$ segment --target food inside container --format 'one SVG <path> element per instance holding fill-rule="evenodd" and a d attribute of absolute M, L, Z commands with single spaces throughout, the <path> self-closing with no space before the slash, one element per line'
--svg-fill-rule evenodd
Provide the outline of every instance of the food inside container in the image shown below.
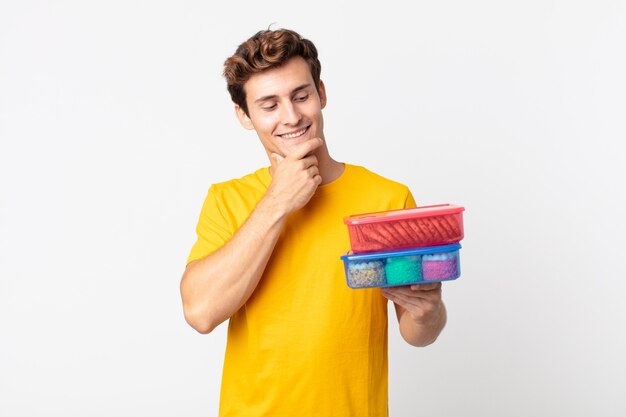
<path fill-rule="evenodd" d="M 363 254 L 349 254 L 340 256 L 344 263 L 344 268 L 348 287 L 355 288 L 388 287 L 392 286 L 407 285 L 454 280 L 460 276 L 460 264 L 459 251 L 461 244 L 455 244 L 371 253 Z"/>
<path fill-rule="evenodd" d="M 406 248 L 424 247 L 449 244 L 458 242 L 463 239 L 464 234 L 462 213 L 465 209 L 461 206 L 450 204 L 441 204 L 407 209 L 402 209 L 360 214 L 346 217 L 344 221 L 348 228 L 351 250 L 355 253 L 359 253 L 394 250 Z"/>

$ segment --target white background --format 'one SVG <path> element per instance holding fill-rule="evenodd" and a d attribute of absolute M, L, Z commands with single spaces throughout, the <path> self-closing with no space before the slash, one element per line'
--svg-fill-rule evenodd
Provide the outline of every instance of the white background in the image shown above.
<path fill-rule="evenodd" d="M 334 158 L 362 165 L 410 186 L 419 204 L 449 202 L 466 206 L 461 279 L 443 286 L 450 322 L 438 341 L 425 349 L 411 348 L 400 339 L 395 321 L 390 326 L 390 411 L 392 416 L 626 416 L 625 250 L 626 246 L 624 141 L 626 137 L 626 3 L 622 1 L 386 1 L 374 7 L 359 1 L 297 3 L 286 1 L 241 2 L 161 1 L 0 1 L 0 416 L 216 416 L 226 325 L 204 337 L 184 323 L 178 287 L 202 202 L 209 184 L 240 176 L 268 163 L 256 136 L 238 126 L 221 74 L 223 60 L 247 37 L 271 24 L 294 29 L 318 45 L 329 99 L 325 114 L 327 141 Z"/>

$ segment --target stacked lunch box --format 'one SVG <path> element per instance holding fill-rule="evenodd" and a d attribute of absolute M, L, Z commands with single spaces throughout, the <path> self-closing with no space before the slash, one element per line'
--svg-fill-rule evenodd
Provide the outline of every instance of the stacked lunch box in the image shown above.
<path fill-rule="evenodd" d="M 348 228 L 351 251 L 342 257 L 348 286 L 354 288 L 384 287 L 446 281 L 457 279 L 460 275 L 459 242 L 464 238 L 463 220 L 462 213 L 465 208 L 452 204 L 441 204 L 407 209 L 393 210 L 347 216 L 344 221 Z"/>

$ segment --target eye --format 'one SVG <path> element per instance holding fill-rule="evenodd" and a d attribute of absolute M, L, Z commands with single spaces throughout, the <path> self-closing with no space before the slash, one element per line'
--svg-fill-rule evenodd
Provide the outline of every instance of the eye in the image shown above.
<path fill-rule="evenodd" d="M 298 101 L 302 102 L 307 100 L 309 96 L 309 94 L 300 94 L 295 97 L 295 100 Z"/>
<path fill-rule="evenodd" d="M 266 111 L 270 111 L 274 110 L 277 106 L 276 104 L 270 104 L 272 105 L 261 106 L 262 110 Z"/>

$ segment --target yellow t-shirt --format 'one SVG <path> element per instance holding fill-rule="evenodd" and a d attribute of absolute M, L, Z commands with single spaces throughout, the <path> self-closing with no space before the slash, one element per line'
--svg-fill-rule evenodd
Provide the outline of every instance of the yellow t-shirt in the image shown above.
<path fill-rule="evenodd" d="M 343 217 L 353 214 L 416 206 L 408 187 L 384 178 L 361 167 L 347 164 L 345 170 L 337 180 L 319 187 L 307 205 L 289 216 L 259 284 L 245 305 L 230 318 L 220 400 L 220 416 L 225 417 L 314 417 L 362 417 L 387 416 L 388 387 L 387 378 L 387 302 L 378 289 L 351 289 L 347 286 L 340 256 L 349 250 L 349 235 Z M 214 185 L 209 189 L 197 227 L 198 239 L 191 251 L 188 262 L 205 257 L 228 241 L 247 218 L 272 181 L 267 167 L 242 178 Z"/>

